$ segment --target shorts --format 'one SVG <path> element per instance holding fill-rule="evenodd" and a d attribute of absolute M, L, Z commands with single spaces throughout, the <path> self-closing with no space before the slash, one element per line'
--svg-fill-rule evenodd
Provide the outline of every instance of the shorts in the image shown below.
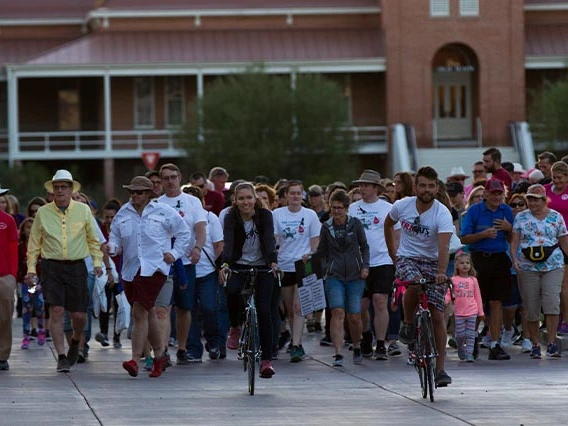
<path fill-rule="evenodd" d="M 506 301 L 510 299 L 512 295 L 512 286 L 510 269 L 511 265 L 510 259 L 506 252 L 492 253 L 487 253 L 475 251 L 470 252 L 473 265 L 477 271 L 477 275 L 481 294 L 484 304 L 489 301 Z"/>
<path fill-rule="evenodd" d="M 365 281 L 361 279 L 349 281 L 345 281 L 332 277 L 328 277 L 325 282 L 325 292 L 330 310 L 331 309 L 343 309 L 348 314 L 361 314 L 361 301 L 365 285 Z"/>
<path fill-rule="evenodd" d="M 392 286 L 395 276 L 395 272 L 394 265 L 381 265 L 379 266 L 370 267 L 368 276 L 366 280 L 365 290 L 363 296 L 369 298 L 374 294 L 391 294 Z"/>
<path fill-rule="evenodd" d="M 139 270 L 132 282 L 123 279 L 123 286 L 126 297 L 132 307 L 136 301 L 140 304 L 148 311 L 154 307 L 157 298 L 165 282 L 167 277 L 160 272 L 155 272 L 151 277 L 141 277 Z"/>
<path fill-rule="evenodd" d="M 176 307 L 186 311 L 191 311 L 193 308 L 195 300 L 195 286 L 196 274 L 195 265 L 191 264 L 186 264 L 184 268 L 187 281 L 187 285 L 183 287 L 180 287 L 178 278 L 174 275 L 173 280 L 173 303 Z"/>
<path fill-rule="evenodd" d="M 519 287 L 517 276 L 516 274 L 511 274 L 511 298 L 507 300 L 502 302 L 502 308 L 512 309 L 513 308 L 517 308 L 522 306 L 522 300 Z"/>
<path fill-rule="evenodd" d="M 155 306 L 158 307 L 168 308 L 172 304 L 173 286 L 173 278 L 170 276 L 168 276 L 157 297 L 155 302 Z"/>
<path fill-rule="evenodd" d="M 297 284 L 297 279 L 296 272 L 284 272 L 284 274 L 282 278 L 281 279 L 281 287 L 291 287 Z"/>
<path fill-rule="evenodd" d="M 433 260 L 421 258 L 403 257 L 398 257 L 396 265 L 396 277 L 403 281 L 410 281 L 421 278 L 428 280 L 434 280 L 437 273 L 438 260 Z M 427 286 L 427 290 L 428 302 L 438 310 L 443 312 L 445 309 L 445 297 L 447 286 L 443 285 L 432 284 Z"/>
<path fill-rule="evenodd" d="M 523 305 L 528 321 L 534 322 L 539 320 L 541 308 L 545 315 L 559 315 L 560 311 L 560 296 L 564 269 L 556 269 L 554 270 L 545 272 L 523 271 L 518 271 L 521 292 L 523 300 Z"/>
<path fill-rule="evenodd" d="M 86 266 L 84 260 L 70 261 L 62 261 L 45 259 L 41 261 L 41 280 L 44 296 L 44 300 L 53 306 L 59 306 L 70 312 L 86 312 L 89 305 L 89 294 L 87 281 L 88 275 Z"/>

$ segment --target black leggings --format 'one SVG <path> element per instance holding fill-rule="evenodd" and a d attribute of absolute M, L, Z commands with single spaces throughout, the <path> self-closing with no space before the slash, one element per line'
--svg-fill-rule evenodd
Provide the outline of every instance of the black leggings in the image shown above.
<path fill-rule="evenodd" d="M 266 273 L 258 273 L 255 289 L 255 299 L 258 318 L 260 344 L 262 353 L 261 358 L 264 360 L 270 360 L 272 355 L 273 343 L 273 330 L 271 310 L 272 295 L 275 283 L 274 277 L 270 274 Z M 244 302 L 241 293 L 245 283 L 246 275 L 233 273 L 227 284 L 226 290 L 227 294 L 227 305 L 229 316 L 230 327 L 239 327 L 241 322 L 242 314 L 244 307 Z"/>

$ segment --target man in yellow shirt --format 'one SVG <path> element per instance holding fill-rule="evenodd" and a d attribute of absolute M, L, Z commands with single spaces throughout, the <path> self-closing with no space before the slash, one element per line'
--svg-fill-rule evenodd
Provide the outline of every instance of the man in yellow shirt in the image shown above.
<path fill-rule="evenodd" d="M 38 283 L 36 272 L 36 263 L 41 256 L 41 281 L 45 301 L 50 304 L 50 326 L 54 344 L 58 354 L 57 372 L 69 372 L 71 366 L 77 361 L 80 337 L 87 321 L 86 314 L 89 298 L 87 282 L 87 270 L 84 260 L 88 255 L 92 256 L 96 276 L 101 276 L 103 272 L 101 267 L 103 254 L 100 249 L 100 243 L 89 206 L 72 200 L 71 194 L 80 190 L 80 184 L 73 180 L 71 173 L 66 170 L 58 170 L 51 181 L 47 181 L 44 185 L 47 191 L 54 193 L 54 200 L 38 210 L 29 236 L 27 261 L 28 271 L 26 282 L 32 286 Z M 68 352 L 64 353 L 63 315 L 65 310 L 69 311 L 73 326 L 73 333 Z"/>

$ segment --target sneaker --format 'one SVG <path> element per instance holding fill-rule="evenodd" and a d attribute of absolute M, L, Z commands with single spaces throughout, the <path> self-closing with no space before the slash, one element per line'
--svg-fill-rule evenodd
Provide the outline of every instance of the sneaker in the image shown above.
<path fill-rule="evenodd" d="M 519 334 L 513 343 L 513 346 L 521 346 L 523 345 L 523 341 L 524 339 L 522 335 L 520 334 Z"/>
<path fill-rule="evenodd" d="M 7 360 L 0 360 L 0 371 L 8 371 L 9 369 L 9 364 Z"/>
<path fill-rule="evenodd" d="M 365 357 L 372 357 L 374 352 L 373 349 L 373 342 L 372 333 L 368 331 L 364 333 L 363 332 L 363 337 L 361 341 L 361 346 L 360 344 L 362 355 Z"/>
<path fill-rule="evenodd" d="M 137 377 L 138 373 L 138 365 L 136 360 L 132 359 L 128 361 L 124 361 L 122 365 L 124 369 L 128 372 L 129 375 L 133 377 Z"/>
<path fill-rule="evenodd" d="M 109 341 L 107 335 L 106 335 L 102 333 L 97 333 L 95 337 L 95 340 L 100 343 L 103 347 L 108 347 L 109 345 Z"/>
<path fill-rule="evenodd" d="M 333 344 L 330 336 L 325 336 L 319 341 L 320 346 L 332 346 Z"/>
<path fill-rule="evenodd" d="M 168 368 L 173 366 L 170 355 L 166 350 L 165 354 L 164 356 L 166 357 L 166 361 L 164 366 L 164 370 Z"/>
<path fill-rule="evenodd" d="M 174 337 L 170 337 L 168 342 L 168 346 L 171 347 L 176 347 L 177 345 L 177 341 Z"/>
<path fill-rule="evenodd" d="M 292 341 L 290 341 L 286 349 L 286 353 L 291 353 L 292 348 L 293 346 Z"/>
<path fill-rule="evenodd" d="M 121 349 L 122 348 L 122 344 L 119 338 L 118 339 L 114 338 L 113 339 L 113 348 L 117 349 Z"/>
<path fill-rule="evenodd" d="M 568 335 L 568 325 L 566 322 L 562 321 L 559 325 L 557 331 L 557 335 L 561 336 L 564 335 Z"/>
<path fill-rule="evenodd" d="M 343 367 L 344 365 L 344 359 L 342 355 L 338 354 L 334 356 L 334 360 L 332 364 L 333 367 Z"/>
<path fill-rule="evenodd" d="M 153 359 L 151 356 L 147 356 L 144 361 L 144 365 L 143 369 L 147 371 L 151 371 L 153 367 Z"/>
<path fill-rule="evenodd" d="M 509 355 L 503 350 L 499 344 L 496 344 L 495 347 L 490 349 L 488 357 L 489 360 L 508 360 L 510 359 L 510 355 Z"/>
<path fill-rule="evenodd" d="M 436 375 L 435 379 L 435 383 L 436 387 L 445 387 L 453 382 L 451 378 L 445 371 L 446 370 L 439 370 Z"/>
<path fill-rule="evenodd" d="M 476 359 L 478 358 L 479 354 L 479 337 L 475 337 L 473 351 L 473 358 Z"/>
<path fill-rule="evenodd" d="M 556 343 L 551 343 L 547 345 L 547 351 L 546 356 L 552 358 L 559 358 L 561 357 L 561 353 L 560 352 Z"/>
<path fill-rule="evenodd" d="M 322 332 L 323 330 L 321 323 L 317 322 L 315 324 L 315 332 Z"/>
<path fill-rule="evenodd" d="M 57 365 L 57 372 L 61 372 L 68 373 L 70 370 L 70 366 L 71 368 L 69 361 L 66 357 L 62 357 L 64 358 L 59 359 Z"/>
<path fill-rule="evenodd" d="M 315 330 L 315 320 L 311 319 L 306 322 L 306 328 L 308 332 L 309 333 L 313 333 Z"/>
<path fill-rule="evenodd" d="M 229 333 L 227 341 L 227 348 L 231 350 L 235 350 L 238 348 L 240 336 L 240 328 L 238 327 L 230 327 Z"/>
<path fill-rule="evenodd" d="M 402 323 L 399 332 L 399 340 L 404 344 L 408 345 L 413 343 L 414 339 L 414 328 L 413 324 Z"/>
<path fill-rule="evenodd" d="M 530 339 L 524 338 L 523 338 L 521 350 L 522 353 L 530 353 L 532 349 L 532 343 Z"/>
<path fill-rule="evenodd" d="M 53 340 L 49 330 L 46 330 L 45 334 L 46 338 L 47 343 L 48 342 L 52 342 L 52 340 Z"/>
<path fill-rule="evenodd" d="M 161 376 L 162 374 L 165 370 L 165 365 L 167 361 L 167 357 L 165 355 L 160 358 L 154 358 L 153 363 L 153 368 L 151 372 L 149 373 L 149 377 L 154 378 Z"/>
<path fill-rule="evenodd" d="M 23 349 L 24 350 L 29 348 L 30 340 L 29 336 L 24 336 L 23 341 L 22 339 L 21 349 Z"/>
<path fill-rule="evenodd" d="M 448 340 L 448 346 L 449 346 L 454 349 L 458 349 L 456 339 L 452 337 L 451 336 Z"/>
<path fill-rule="evenodd" d="M 387 353 L 389 357 L 395 357 L 400 356 L 403 354 L 402 353 L 398 346 L 395 341 L 395 343 L 393 343 L 388 346 Z"/>
<path fill-rule="evenodd" d="M 361 348 L 354 348 L 353 351 L 353 362 L 355 365 L 359 365 L 362 364 L 363 360 L 363 356 Z"/>
<path fill-rule="evenodd" d="M 209 357 L 211 360 L 215 360 L 219 358 L 220 352 L 218 348 L 211 348 L 209 351 Z"/>
<path fill-rule="evenodd" d="M 263 378 L 271 378 L 275 373 L 275 371 L 270 360 L 263 360 L 261 361 L 260 370 L 260 377 Z"/>
<path fill-rule="evenodd" d="M 487 335 L 483 336 L 480 346 L 482 348 L 489 349 L 491 346 L 491 336 Z"/>
<path fill-rule="evenodd" d="M 188 364 L 193 364 L 202 363 L 202 359 L 203 358 L 187 354 L 187 360 Z M 165 371 L 165 368 L 164 369 Z"/>
<path fill-rule="evenodd" d="M 37 330 L 34 328 L 32 328 L 32 329 L 29 336 L 30 338 L 30 340 L 36 340 L 36 339 L 38 336 Z"/>
<path fill-rule="evenodd" d="M 40 330 L 38 333 L 38 339 L 37 341 L 38 345 L 42 346 L 45 344 L 46 340 L 46 333 L 44 330 Z"/>
<path fill-rule="evenodd" d="M 465 359 L 467 363 L 473 363 L 474 361 L 474 355 L 472 354 L 467 354 Z"/>
<path fill-rule="evenodd" d="M 463 345 L 457 348 L 458 356 L 460 360 L 465 360 L 466 358 L 466 353 L 465 348 Z"/>
<path fill-rule="evenodd" d="M 535 345 L 534 347 L 533 345 L 530 354 L 530 358 L 533 359 L 541 359 L 541 349 L 539 345 Z"/>
<path fill-rule="evenodd" d="M 188 356 L 187 351 L 183 350 L 178 350 L 177 352 L 176 361 L 176 365 L 189 365 L 190 363 L 188 359 Z"/>
<path fill-rule="evenodd" d="M 505 330 L 503 329 L 501 333 L 501 341 L 500 345 L 505 349 L 508 349 L 512 344 L 514 332 L 514 328 L 512 326 L 510 330 Z"/>
<path fill-rule="evenodd" d="M 80 364 L 85 363 L 87 358 L 85 355 L 86 354 L 82 351 L 80 349 L 78 353 L 77 363 Z"/>
<path fill-rule="evenodd" d="M 387 352 L 383 344 L 377 344 L 377 346 L 374 354 L 374 358 L 377 360 L 387 360 L 388 358 Z"/>
<path fill-rule="evenodd" d="M 303 355 L 303 350 L 304 349 L 299 346 L 294 346 L 291 348 L 290 357 L 290 362 L 296 363 L 302 361 Z"/>
<path fill-rule="evenodd" d="M 291 335 L 290 331 L 286 330 L 283 332 L 281 332 L 279 337 L 278 344 L 278 350 L 279 350 L 285 347 L 286 343 L 288 342 L 291 337 Z"/>
<path fill-rule="evenodd" d="M 79 354 L 79 341 L 77 341 L 73 339 L 71 339 L 71 343 L 68 350 L 67 355 L 67 359 L 70 366 L 72 366 L 77 362 Z"/>

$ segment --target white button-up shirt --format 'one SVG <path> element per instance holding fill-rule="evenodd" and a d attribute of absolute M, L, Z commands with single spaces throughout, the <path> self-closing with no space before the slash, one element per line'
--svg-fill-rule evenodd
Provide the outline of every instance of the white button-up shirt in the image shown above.
<path fill-rule="evenodd" d="M 139 270 L 141 276 L 152 276 L 157 270 L 165 275 L 169 274 L 170 266 L 163 259 L 164 253 L 171 253 L 176 260 L 188 251 L 191 234 L 189 229 L 182 217 L 172 208 L 162 203 L 151 201 L 146 206 L 140 216 L 130 202 L 124 205 L 116 215 L 112 223 L 109 242 L 116 244 L 117 250 L 122 249 L 123 256 L 122 277 L 125 281 L 132 281 Z M 175 237 L 175 242 L 172 249 L 171 237 Z"/>

